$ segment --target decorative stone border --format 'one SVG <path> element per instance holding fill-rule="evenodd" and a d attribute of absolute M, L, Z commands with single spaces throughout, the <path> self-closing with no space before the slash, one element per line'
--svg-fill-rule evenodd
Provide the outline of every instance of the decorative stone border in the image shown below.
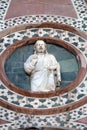
<path fill-rule="evenodd" d="M 85 97 L 78 101 L 73 102 L 75 103 L 70 103 L 70 104 L 59 107 L 53 108 L 44 109 L 42 108 L 40 109 L 20 107 L 16 105 L 14 105 L 5 101 L 1 99 L 1 106 L 6 107 L 6 108 L 17 112 L 18 113 L 22 112 L 23 113 L 28 112 L 26 113 L 31 115 L 38 114 L 36 115 L 40 114 L 43 114 L 44 112 L 44 115 L 49 114 L 49 115 L 51 114 L 63 112 L 67 111 L 66 112 L 76 108 L 80 106 L 85 104 L 87 100 L 87 98 Z M 10 30 L 5 33 L 7 34 L 2 33 L 2 36 L 7 35 L 8 33 L 8 35 L 14 32 L 18 31 L 22 29 L 22 30 L 24 29 L 25 30 L 29 28 L 33 29 L 32 28 L 34 27 L 35 29 L 35 27 L 40 28 L 44 28 L 45 25 L 45 28 L 55 28 L 53 29 L 60 28 L 62 31 L 62 29 L 66 31 L 67 30 L 76 34 L 77 35 L 84 37 L 86 40 L 86 34 L 84 33 L 82 33 L 78 31 L 74 28 L 67 25 L 58 24 L 54 23 L 55 24 L 51 23 L 43 23 L 41 24 L 35 25 L 35 24 L 31 26 L 32 25 L 18 26 L 20 27 L 16 28 L 17 29 L 19 30 L 15 30 L 15 29 L 14 27 L 13 30 Z M 19 41 L 16 43 L 10 46 L 8 47 L 13 47 L 14 49 L 13 50 L 13 51 L 11 49 L 11 53 L 16 50 L 17 48 L 16 46 L 19 42 L 20 45 L 18 45 L 19 49 L 20 47 L 21 46 L 27 44 L 29 40 L 30 39 L 28 39 L 22 40 L 23 43 L 20 42 L 22 41 Z M 57 43 L 61 43 L 62 42 L 64 45 L 65 48 L 65 45 L 67 49 L 67 46 L 71 45 L 72 46 L 70 43 L 64 44 L 65 43 L 67 42 L 65 42 L 63 43 L 63 41 L 58 39 L 58 40 L 59 42 Z M 77 55 L 78 53 L 79 52 L 80 52 L 79 55 L 81 52 L 73 46 L 76 50 L 75 52 L 74 50 L 74 54 Z M 51 38 L 50 39 L 53 39 L 55 42 L 57 39 Z M 34 40 L 33 42 L 35 42 L 35 39 L 34 38 L 30 38 Z M 47 42 L 51 41 L 49 39 L 49 38 L 48 38 Z M 44 40 L 45 40 L 45 37 L 43 37 Z M 32 41 L 29 43 L 32 44 Z M 84 70 L 83 64 L 82 65 L 82 66 Z M 72 52 L 73 54 L 73 50 L 72 48 Z M 9 57 L 9 54 L 7 51 L 8 55 Z M 80 60 L 79 58 L 79 62 L 80 64 Z M 15 44 L 15 48 L 16 47 L 15 49 L 14 46 Z M 6 51 L 5 49 L 4 53 Z M 70 49 L 69 47 L 68 50 Z M 3 54 L 2 52 L 2 54 L 1 57 Z M 44 97 L 45 99 L 45 94 Z M 34 96 L 37 97 L 39 96 Z M 39 37 L 41 38 L 43 38 L 41 37 Z M 53 43 L 55 43 L 54 41 Z M 83 57 L 83 55 L 81 56 Z M 81 59 L 83 60 L 83 58 Z M 83 61 L 81 62 L 83 63 Z M 57 92 L 56 94 L 58 94 Z M 28 96 L 30 96 L 29 94 Z M 37 38 L 38 40 L 38 37 Z M 26 42 L 27 40 L 27 43 Z M 86 66 L 86 63 L 85 64 Z M 4 70 L 4 67 L 3 68 Z M 85 72 L 86 74 L 86 71 Z M 31 96 L 32 98 L 32 95 Z"/>
<path fill-rule="evenodd" d="M 22 25 L 20 25 L 16 27 L 12 27 L 7 29 L 0 32 L 0 38 L 7 36 L 5 35 L 10 35 L 12 33 L 22 30 L 30 29 L 35 28 L 48 28 L 59 29 L 67 31 L 69 31 L 82 37 L 86 39 L 87 39 L 87 34 L 86 33 L 71 26 L 66 24 L 57 23 L 51 22 L 42 22 L 44 23 L 34 24 L 29 24 L 29 23 Z"/>
<path fill-rule="evenodd" d="M 10 89 L 16 92 L 25 96 L 34 97 L 41 97 L 41 98 L 45 97 L 58 96 L 60 94 L 66 93 L 67 92 L 78 86 L 82 81 L 83 80 L 86 73 L 86 63 L 85 59 L 79 50 L 78 50 L 73 46 L 70 44 L 69 44 L 66 42 L 59 39 L 50 38 L 40 37 L 35 37 L 37 38 L 32 38 L 25 40 L 23 40 L 11 45 L 1 54 L 0 59 L 1 64 L 0 67 L 0 75 L 1 79 L 6 86 Z M 59 45 L 63 47 L 72 53 L 77 57 L 78 63 L 79 63 L 81 67 L 80 68 L 79 73 L 76 79 L 69 85 L 63 88 L 60 88 L 59 90 L 47 92 L 32 92 L 24 90 L 21 89 L 12 84 L 8 79 L 5 73 L 5 72 L 4 68 L 6 59 L 17 49 L 23 46 L 29 45 L 35 43 L 37 39 L 41 39 L 47 42 L 48 43 L 53 43 L 57 45 Z"/>
<path fill-rule="evenodd" d="M 16 27 L 12 29 L 7 29 L 6 33 L 5 31 L 1 32 L 1 37 L 11 33 L 17 31 L 25 29 L 34 28 L 52 28 L 67 30 L 72 32 L 85 38 L 86 39 L 87 38 L 85 33 L 82 32 L 75 29 L 75 28 L 68 25 L 59 24 L 55 23 L 44 23 L 40 24 L 35 24 L 29 25 L 31 24 L 22 25 L 18 27 Z M 82 54 L 80 55 L 81 52 L 79 51 L 80 50 L 76 51 L 76 48 L 73 46 L 74 47 L 76 52 L 75 51 L 75 55 L 78 55 L 79 53 L 79 57 L 83 57 L 81 58 L 82 64 L 81 62 L 82 66 L 81 71 L 81 76 L 82 74 L 82 70 L 85 74 L 86 72 L 85 68 L 86 70 L 86 63 L 84 58 Z M 47 94 L 47 93 L 42 96 L 45 97 L 43 96 L 48 97 L 50 97 L 46 95 L 54 96 L 59 95 L 60 92 L 61 94 L 65 92 L 64 91 L 66 92 L 67 92 L 67 86 L 66 89 L 63 91 L 64 90 L 60 89 L 57 93 L 56 91 L 56 95 L 55 93 L 54 95 L 52 91 L 50 94 Z M 17 92 L 18 91 L 22 94 L 25 95 L 26 94 L 23 94 L 24 92 L 24 90 L 22 90 L 22 92 L 19 90 L 18 89 L 20 88 L 17 88 Z M 33 96 L 32 95 L 32 93 L 25 92 L 28 97 L 29 96 Z M 18 44 L 17 42 L 18 45 L 20 43 L 20 45 L 21 47 L 21 44 L 25 44 L 23 43 L 20 42 L 22 42 L 24 41 L 22 41 L 21 40 Z M 36 97 L 37 97 L 38 94 L 34 95 L 36 94 L 33 94 L 35 98 Z M 67 46 L 68 45 L 69 46 L 68 42 L 67 45 L 64 45 Z M 14 45 L 12 45 L 13 47 L 14 49 Z M 39 96 L 41 95 L 43 94 L 39 94 Z M 10 53 L 12 51 L 11 49 Z M 73 86 L 73 85 L 74 84 L 70 85 Z M 27 42 L 25 41 L 23 42 Z M 70 46 L 72 46 L 71 44 Z M 64 47 L 66 48 L 68 47 Z M 2 55 L 0 56 L 2 57 Z M 4 58 L 0 58 L 2 59 Z M 69 90 L 70 90 L 69 88 L 68 92 Z M 60 41 L 61 43 L 61 40 Z M 79 72 L 80 74 L 80 71 Z M 80 80 L 81 82 L 81 79 Z M 16 92 L 16 89 L 15 90 Z"/>
<path fill-rule="evenodd" d="M 85 1 L 86 0 L 72 0 L 72 2 L 74 6 L 74 8 L 75 8 L 79 18 L 84 19 L 82 20 L 87 20 L 87 7 Z"/>
<path fill-rule="evenodd" d="M 62 17 L 62 16 L 48 16 L 48 15 L 37 16 L 36 14 L 35 16 L 23 16 L 23 17 L 13 18 L 13 19 L 9 19 L 5 21 L 0 21 L 0 31 L 5 30 L 4 32 L 4 34 L 6 30 L 5 29 L 7 28 L 10 28 L 9 30 L 10 30 L 10 35 L 12 32 L 11 32 L 11 28 L 9 27 L 16 28 L 17 29 L 17 27 L 19 25 L 21 26 L 22 24 L 28 24 L 31 23 L 32 24 L 32 23 L 39 23 L 40 22 L 41 23 L 41 22 L 56 22 L 56 23 L 70 24 L 72 26 L 76 27 L 76 28 L 80 28 L 80 30 L 84 30 L 84 31 L 87 31 L 87 19 L 86 19 L 87 18 L 87 15 L 85 15 L 85 12 L 86 12 L 86 14 L 87 14 L 87 9 L 86 6 L 84 5 L 84 3 L 82 3 L 84 0 L 78 0 L 76 1 L 76 0 L 71 0 L 77 3 L 73 5 L 74 5 L 78 14 L 79 15 L 81 16 L 78 19 L 72 19 L 72 18 Z M 28 120 L 26 121 L 26 118 L 25 118 L 26 116 L 24 116 L 25 120 L 22 122 L 22 118 L 21 118 L 21 115 L 19 115 L 19 113 L 17 113 L 21 119 L 20 120 L 18 118 L 16 118 L 12 120 L 12 124 L 6 124 L 6 125 L 2 125 L 0 126 L 0 129 L 4 129 L 7 130 L 10 129 L 10 126 L 11 126 L 11 128 L 15 129 L 15 128 L 22 128 L 27 126 L 27 121 L 29 126 L 39 126 L 40 127 L 41 126 L 41 122 L 45 125 L 47 125 L 48 126 L 48 124 L 46 124 L 46 122 L 43 120 L 43 117 L 41 117 L 42 114 L 39 117 L 40 117 L 39 119 L 41 120 L 38 120 L 38 121 L 32 120 L 32 122 L 28 122 Z M 77 123 L 75 122 L 75 119 L 73 119 L 73 121 L 72 121 L 71 122 L 69 121 L 69 122 L 65 122 L 65 124 L 67 124 L 67 125 L 69 128 L 74 128 L 74 129 L 82 129 L 82 130 L 86 130 L 87 129 L 87 125 L 82 123 Z M 52 121 L 52 119 L 50 120 L 48 123 L 50 123 L 51 126 L 56 126 L 58 127 L 61 126 L 61 123 L 57 122 L 56 125 L 55 125 L 55 123 L 50 123 L 50 121 Z M 7 110 L 7 112 L 6 115 L 10 116 L 9 111 L 9 110 L 4 108 L 4 107 L 2 108 L 5 111 Z M 78 112 L 75 112 L 77 118 L 77 115 L 81 118 L 81 116 L 80 116 L 80 110 Z M 84 36 L 84 33 L 82 34 L 82 32 L 80 32 L 82 37 Z M 13 111 L 10 110 L 11 113 L 16 113 Z M 85 39 L 87 39 L 87 36 L 85 35 Z M 87 114 L 85 110 L 84 113 L 86 115 Z M 4 116 L 5 118 L 4 119 L 7 119 L 6 116 Z M 8 119 L 11 119 L 11 117 L 8 117 Z M 9 0 L 4 0 L 6 1 L 9 2 Z M 82 107 L 82 109 L 85 109 L 83 108 L 83 105 L 81 106 Z M 59 115 L 59 118 L 61 117 L 61 115 Z M 44 117 L 44 119 L 46 119 L 46 116 Z M 1 19 L 5 17 L 1 16 L 2 18 Z M 63 123 L 63 120 L 60 121 Z M 3 14 L 1 10 L 1 14 Z M 87 102 L 87 98 L 85 103 Z M 73 115 L 71 115 L 73 117 L 74 113 L 73 113 Z M 10 109 L 10 107 L 7 105 L 9 108 Z M 77 7 L 80 7 L 77 9 Z M 84 11 L 83 13 L 81 11 Z M 85 87 L 87 83 L 85 84 Z M 73 110 L 76 111 L 76 109 Z M 30 115 L 27 115 L 27 116 L 30 116 Z M 55 114 L 53 118 L 55 117 Z M 26 121 L 26 124 L 25 124 L 25 121 Z M 3 0 L 1 0 L 2 2 Z M 82 13 L 82 15 L 80 13 Z M 3 115 L 5 114 L 3 113 Z M 66 127 L 66 125 L 64 125 Z M 81 5 L 81 6 L 78 6 Z M 13 27 L 16 26 L 16 27 Z M 33 122 L 34 122 L 34 125 Z M 5 7 L 3 6 L 3 7 Z M 81 8 L 81 7 L 83 7 Z M 85 104 L 87 106 L 86 104 Z M 83 112 L 83 110 L 82 111 Z M 79 115 L 78 114 L 79 113 Z M 13 114 L 13 115 L 15 115 Z M 84 115 L 82 114 L 82 115 Z M 79 3 L 80 2 L 80 3 Z M 76 5 L 77 4 L 77 5 Z M 47 16 L 47 17 L 46 16 Z M 40 20 L 39 20 L 40 19 Z M 25 21 L 24 21 L 25 20 Z M 78 31 L 79 32 L 79 31 Z M 1 33 L 2 33 L 2 32 Z M 8 34 L 7 35 L 8 35 Z M 83 35 L 83 36 L 82 35 Z M 85 45 L 86 45 L 86 44 Z M 83 52 L 84 53 L 84 52 Z M 87 80 L 87 79 L 86 79 Z M 84 81 L 83 81 L 84 82 Z M 86 82 L 87 82 L 87 81 Z M 83 88 L 84 89 L 84 88 Z M 11 107 L 12 108 L 12 107 Z M 81 108 L 80 108 L 81 109 Z M 87 110 L 87 109 L 86 110 Z M 52 116 L 52 115 L 51 115 Z M 58 115 L 57 115 L 58 116 Z M 48 119 L 49 120 L 49 119 Z M 19 120 L 19 121 L 18 121 Z M 21 121 L 21 122 L 20 121 Z M 42 125 L 43 126 L 43 125 Z"/>
<path fill-rule="evenodd" d="M 81 104 L 81 101 L 84 105 L 86 102 L 85 103 L 86 99 L 87 98 L 82 98 L 81 100 L 74 102 L 78 104 L 77 105 L 73 103 L 71 104 L 62 106 L 57 108 L 56 106 L 56 108 L 48 109 L 50 111 L 47 111 L 47 109 L 43 109 L 44 108 L 38 109 L 40 110 L 36 109 L 30 108 L 19 107 L 15 105 L 13 105 L 9 103 L 8 104 L 7 106 L 7 102 L 6 102 L 3 100 L 1 100 L 1 106 L 5 105 L 3 106 L 5 107 L 12 110 L 17 110 L 15 111 L 19 113 L 22 112 L 24 113 L 27 109 L 30 115 L 31 113 L 31 115 L 34 114 L 34 110 L 37 110 L 35 111 L 37 114 L 41 114 L 38 112 L 43 112 L 44 114 L 50 114 L 50 113 L 52 109 L 52 114 L 59 111 L 60 113 L 61 111 L 59 110 L 64 109 L 65 111 L 68 111 L 74 109 L 75 106 L 78 107 L 83 104 Z M 86 34 L 78 31 L 74 28 L 70 26 L 66 25 L 59 24 L 55 23 L 41 23 L 43 24 L 38 25 L 40 24 L 33 25 L 27 24 L 29 25 L 23 25 L 16 28 L 12 28 L 14 29 L 12 31 L 11 29 L 6 32 L 6 34 L 3 33 L 3 31 L 1 36 L 7 35 L 8 33 L 8 35 L 14 32 L 21 30 L 25 30 L 31 28 L 31 29 L 34 28 L 48 28 L 57 29 L 55 28 L 59 29 L 67 31 L 67 30 L 76 34 L 77 35 L 79 35 L 85 38 L 83 39 L 86 39 Z M 14 50 L 13 48 L 13 51 L 11 49 L 12 53 L 14 51 L 18 48 L 14 48 L 14 46 L 14 45 L 18 44 L 19 49 L 20 47 L 21 46 L 25 44 L 27 44 L 26 41 L 26 40 L 29 41 L 29 39 L 21 40 L 25 43 L 21 43 L 21 41 L 20 41 L 19 41 L 16 43 L 10 46 L 9 47 L 13 46 Z M 80 52 L 79 55 L 81 52 L 77 49 L 72 45 L 69 43 L 68 42 L 67 44 L 68 45 L 64 44 L 66 47 L 67 48 L 67 45 L 68 47 L 70 45 L 74 47 L 77 51 L 75 53 L 75 51 L 74 50 L 74 54 L 78 54 L 76 53 L 77 52 Z M 34 38 L 30 38 L 34 40 L 33 43 L 35 40 Z M 44 98 L 46 97 L 46 95 L 43 97 L 41 98 Z M 64 42 L 62 40 L 60 40 L 61 42 L 62 41 L 62 43 Z M 58 39 L 50 38 L 56 40 Z M 36 95 L 33 97 L 37 97 Z M 44 37 L 43 37 L 44 39 L 46 38 Z M 32 42 L 29 43 L 32 44 Z M 5 49 L 4 53 L 6 51 Z M 66 110 L 64 108 L 66 107 Z M 66 42 L 65 42 L 63 43 L 67 43 Z M 9 52 L 8 55 L 9 57 Z M 84 57 L 83 54 L 82 56 Z M 48 99 L 48 94 L 47 97 Z M 44 112 L 44 110 L 45 110 L 45 113 Z M 42 38 L 41 36 L 40 38 Z M 12 88 L 11 90 L 13 90 Z M 57 92 L 56 94 L 58 94 Z M 30 96 L 29 94 L 28 96 Z M 59 38 L 58 40 L 59 41 Z M 49 40 L 48 41 L 49 43 Z M 69 48 L 68 49 L 69 51 Z M 73 52 L 73 49 L 72 50 Z M 80 63 L 80 60 L 79 61 Z M 4 70 L 4 67 L 3 68 Z M 18 91 L 18 88 L 17 89 Z M 32 95 L 31 96 L 32 98 Z"/>
<path fill-rule="evenodd" d="M 84 128 L 87 128 L 87 125 L 82 123 L 79 123 L 76 121 L 82 118 L 85 118 L 87 115 L 87 106 L 86 104 L 82 106 L 73 110 L 68 112 L 67 114 L 67 112 L 58 114 L 46 115 L 31 115 L 19 113 L 17 113 L 13 111 L 9 110 L 5 108 L 3 110 L 3 107 L 0 107 L 0 111 L 1 113 L 0 118 L 1 116 L 3 120 L 6 119 L 8 119 L 9 123 L 10 121 L 11 123 L 4 125 L 0 125 L 0 128 L 7 130 L 8 130 L 9 125 L 12 129 L 21 128 L 26 128 L 34 126 L 37 127 L 35 126 L 40 127 L 47 127 L 45 126 L 51 127 L 55 127 L 55 126 L 59 128 L 60 127 L 67 128 L 65 127 L 71 128 L 75 128 L 73 129 L 75 130 L 76 127 L 76 129 L 80 129 L 84 130 Z"/>
<path fill-rule="evenodd" d="M 34 24 L 46 22 L 51 22 L 63 24 L 67 24 L 78 28 L 83 29 L 82 26 L 84 25 L 83 21 L 76 19 L 67 17 L 63 17 L 62 15 L 62 17 L 57 15 L 30 15 L 28 16 L 22 16 L 11 19 L 6 20 L 2 22 L 1 21 L 0 27 L 1 25 L 0 30 L 3 31 L 4 30 L 15 26 L 16 27 L 20 25 L 30 24 Z"/>
<path fill-rule="evenodd" d="M 34 109 L 21 107 L 14 105 L 11 104 L 4 101 L 0 100 L 0 106 L 4 107 L 13 111 L 18 112 L 16 113 L 21 113 L 33 115 L 48 115 L 61 113 L 70 111 L 79 107 L 82 105 L 85 105 L 83 104 L 87 103 L 87 97 L 86 97 L 82 99 L 81 100 L 68 105 L 62 106 L 57 108 L 53 108 L 41 109 Z"/>
<path fill-rule="evenodd" d="M 10 4 L 11 0 L 7 0 L 3 1 L 5 0 L 0 0 L 0 20 L 3 20 L 7 11 L 8 8 Z"/>

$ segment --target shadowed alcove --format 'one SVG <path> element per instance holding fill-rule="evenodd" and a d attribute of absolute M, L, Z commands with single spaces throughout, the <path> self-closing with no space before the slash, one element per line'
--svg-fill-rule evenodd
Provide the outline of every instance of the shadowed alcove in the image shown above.
<path fill-rule="evenodd" d="M 28 57 L 34 53 L 34 46 L 32 45 L 28 45 L 24 46 L 20 48 L 19 48 L 11 54 L 9 58 L 6 60 L 5 67 L 5 71 L 7 76 L 10 81 L 18 87 L 26 90 L 30 90 L 31 89 L 30 86 L 30 76 L 27 75 L 24 70 L 24 63 Z M 75 56 L 70 52 L 61 46 L 57 45 L 56 45 L 52 43 L 51 44 L 47 43 L 47 47 L 48 53 L 53 54 L 55 56 L 61 67 L 61 75 L 62 79 L 61 83 L 61 87 L 64 87 L 71 83 L 76 77 L 78 73 L 79 67 L 78 62 Z M 58 89 L 58 87 L 55 88 Z"/>

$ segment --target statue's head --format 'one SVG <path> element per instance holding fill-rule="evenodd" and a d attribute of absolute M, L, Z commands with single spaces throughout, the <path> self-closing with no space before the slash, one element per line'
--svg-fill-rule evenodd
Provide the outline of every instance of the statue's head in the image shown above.
<path fill-rule="evenodd" d="M 34 46 L 34 48 L 37 54 L 38 53 L 46 53 L 46 43 L 42 40 L 37 40 Z"/>

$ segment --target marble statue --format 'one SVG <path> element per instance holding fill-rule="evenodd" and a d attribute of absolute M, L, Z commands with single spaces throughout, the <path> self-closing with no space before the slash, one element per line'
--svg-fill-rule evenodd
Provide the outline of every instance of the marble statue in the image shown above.
<path fill-rule="evenodd" d="M 31 91 L 36 92 L 46 91 L 50 91 L 55 90 L 56 86 L 60 86 L 61 78 L 60 70 L 60 66 L 56 59 L 53 55 L 48 53 L 47 50 L 46 46 L 47 46 L 45 42 L 42 40 L 37 40 L 34 46 L 35 51 L 34 54 L 29 57 L 24 64 L 24 69 L 26 73 L 30 75 L 31 87 Z"/>

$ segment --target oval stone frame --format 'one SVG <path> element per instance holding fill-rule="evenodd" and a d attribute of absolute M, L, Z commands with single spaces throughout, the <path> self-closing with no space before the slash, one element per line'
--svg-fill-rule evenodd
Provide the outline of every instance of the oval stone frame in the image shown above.
<path fill-rule="evenodd" d="M 79 50 L 71 44 L 62 40 L 49 37 L 37 37 L 35 38 L 31 38 L 23 40 L 21 40 L 13 44 L 8 47 L 7 48 L 1 55 L 0 58 L 0 77 L 3 83 L 11 90 L 17 93 L 21 94 L 25 96 L 32 97 L 43 98 L 47 98 L 60 95 L 69 91 L 77 87 L 83 80 L 86 74 L 86 62 L 85 58 L 80 51 L 81 50 Z M 53 44 L 62 46 L 64 48 L 75 55 L 77 59 L 78 63 L 79 65 L 80 63 L 80 68 L 77 76 L 75 80 L 68 85 L 63 88 L 61 88 L 58 90 L 46 92 L 34 92 L 25 90 L 20 88 L 16 86 L 10 81 L 9 80 L 7 76 L 6 75 L 4 66 L 5 66 L 6 59 L 9 58 L 10 55 L 17 49 L 22 47 L 28 45 L 35 43 L 38 39 L 43 40 L 50 44 L 50 43 L 52 44 L 53 42 Z"/>

